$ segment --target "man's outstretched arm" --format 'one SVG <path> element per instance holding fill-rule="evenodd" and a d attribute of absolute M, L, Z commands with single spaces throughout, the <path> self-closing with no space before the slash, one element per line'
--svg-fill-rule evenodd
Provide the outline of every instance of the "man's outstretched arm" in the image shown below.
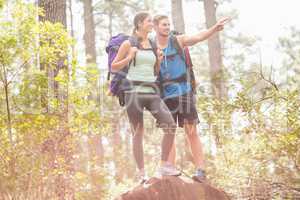
<path fill-rule="evenodd" d="M 198 43 L 207 39 L 211 36 L 216 32 L 223 30 L 224 26 L 224 25 L 231 19 L 227 17 L 221 19 L 213 26 L 208 29 L 197 34 L 191 36 L 185 35 L 181 35 L 177 36 L 179 42 L 182 47 L 187 46 L 192 46 Z"/>

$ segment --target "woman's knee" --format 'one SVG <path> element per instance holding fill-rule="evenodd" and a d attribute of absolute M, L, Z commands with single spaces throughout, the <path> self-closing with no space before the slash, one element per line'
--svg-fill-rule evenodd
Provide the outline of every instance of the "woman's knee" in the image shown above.
<path fill-rule="evenodd" d="M 133 123 L 131 126 L 133 137 L 139 137 L 143 136 L 144 132 L 144 130 L 143 125 L 138 123 L 138 124 L 133 125 Z"/>

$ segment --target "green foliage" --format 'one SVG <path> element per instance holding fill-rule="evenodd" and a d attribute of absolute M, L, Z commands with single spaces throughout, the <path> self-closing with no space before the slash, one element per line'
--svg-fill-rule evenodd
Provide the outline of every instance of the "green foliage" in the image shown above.
<path fill-rule="evenodd" d="M 102 38 L 106 38 L 108 37 L 106 36 L 110 34 L 110 30 L 113 35 L 122 32 L 129 34 L 131 34 L 133 17 L 132 19 L 132 13 L 136 13 L 142 10 L 145 10 L 145 2 L 143 1 L 135 0 L 123 1 L 118 0 L 114 1 L 97 1 L 95 4 L 94 8 L 96 25 L 98 21 L 103 23 L 99 24 L 99 28 L 101 28 L 108 31 L 107 33 L 103 32 L 102 34 L 103 34 Z M 101 55 L 104 52 L 100 52 Z M 110 25 L 110 21 L 111 19 L 111 23 Z"/>
<path fill-rule="evenodd" d="M 0 9 L 2 9 L 4 5 L 5 1 L 4 0 L 0 0 Z"/>
<path fill-rule="evenodd" d="M 47 21 L 45 22 L 40 22 L 40 31 L 39 29 L 40 35 L 39 39 L 40 45 L 39 50 L 40 56 L 40 60 L 41 64 L 47 64 L 47 67 L 50 67 L 55 68 L 59 59 L 66 57 L 68 52 L 68 48 L 72 43 L 72 39 L 69 37 L 62 24 L 59 23 L 53 24 Z M 58 76 L 56 81 L 62 81 L 62 77 Z"/>
<path fill-rule="evenodd" d="M 80 142 L 81 136 L 78 140 L 73 138 L 67 137 L 62 145 L 60 141 L 57 128 L 60 123 L 60 117 L 49 112 L 45 112 L 44 108 L 41 104 L 41 96 L 46 88 L 46 95 L 49 81 L 47 71 L 56 69 L 58 61 L 67 56 L 69 48 L 73 41 L 67 33 L 65 29 L 61 24 L 41 23 L 37 21 L 37 14 L 41 13 L 35 5 L 18 2 L 12 5 L 11 16 L 0 21 L 0 70 L 1 74 L 0 91 L 1 95 L 0 102 L 1 107 L 0 128 L 1 145 L 0 156 L 0 184 L 1 198 L 7 198 L 12 195 L 15 198 L 28 198 L 32 199 L 43 198 L 47 196 L 54 197 L 56 189 L 53 185 L 54 181 L 62 174 L 69 176 L 70 185 L 75 186 L 77 179 L 70 174 L 69 163 L 66 153 L 57 153 L 63 149 L 69 151 L 74 151 L 76 144 Z M 55 79 L 60 85 L 68 87 L 68 74 L 61 69 Z M 100 182 L 96 182 L 95 185 L 103 185 L 104 175 L 98 176 Z M 56 104 L 55 99 L 47 96 L 49 102 L 49 106 Z M 91 115 L 88 120 L 94 118 L 99 119 L 99 115 Z M 8 131 L 12 132 L 12 139 L 13 143 L 10 142 Z M 9 115 L 11 119 L 11 127 L 7 126 Z M 43 65 L 45 70 L 41 72 L 39 64 Z M 74 129 L 82 134 L 80 128 Z M 5 92 L 9 98 L 4 98 Z M 76 102 L 70 102 L 74 105 L 77 106 Z M 9 102 L 8 107 L 5 102 Z M 5 111 L 10 110 L 10 114 Z M 81 121 L 77 123 L 81 126 Z M 43 187 L 45 191 L 41 193 Z M 72 67 L 76 69 L 76 65 Z M 6 92 L 4 88 L 8 89 Z M 96 121 L 96 119 L 90 121 Z"/>
<path fill-rule="evenodd" d="M 57 177 L 64 176 L 73 190 L 76 199 L 97 199 L 101 196 L 110 200 L 136 184 L 135 167 L 132 153 L 130 128 L 124 110 L 120 110 L 117 99 L 107 95 L 107 84 L 98 79 L 102 71 L 95 65 L 79 65 L 76 60 L 64 60 L 61 64 L 68 66 L 69 70 L 59 70 L 55 78 L 61 87 L 67 88 L 68 114 L 67 126 L 70 133 L 63 136 L 60 131 L 61 117 L 56 112 L 52 112 L 51 107 L 59 108 L 58 100 L 51 95 L 49 71 L 57 69 L 57 63 L 63 58 L 68 57 L 70 46 L 75 43 L 62 25 L 37 21 L 37 15 L 42 13 L 34 4 L 14 3 L 9 16 L 0 20 L 0 164 L 0 200 L 11 196 L 15 199 L 48 199 L 55 196 L 58 189 L 55 184 Z M 285 37 L 280 38 L 279 48 L 286 57 L 281 65 L 272 72 L 286 75 L 286 80 L 280 81 L 278 77 L 264 73 L 262 69 L 268 67 L 255 63 L 248 64 L 247 58 L 254 53 L 250 47 L 257 41 L 240 35 L 228 36 L 234 47 L 242 50 L 237 54 L 231 55 L 225 51 L 229 65 L 226 70 L 227 85 L 231 95 L 227 100 L 220 101 L 211 95 L 208 65 L 207 49 L 198 47 L 192 49 L 197 79 L 200 86 L 197 95 L 197 105 L 201 120 L 199 131 L 206 155 L 208 177 L 212 182 L 238 199 L 250 195 L 267 195 L 279 199 L 294 199 L 292 188 L 299 188 L 300 144 L 300 121 L 299 84 L 300 32 L 291 28 L 291 33 Z M 145 167 L 150 176 L 154 175 L 160 159 L 160 145 L 162 133 L 156 126 L 153 118 L 148 112 L 145 116 Z M 96 12 L 106 12 L 96 20 L 105 20 L 110 9 L 116 11 L 114 16 L 113 31 L 118 30 L 130 31 L 130 17 L 135 8 L 145 5 L 140 1 L 131 1 L 126 3 L 126 9 L 122 12 L 122 6 L 108 1 L 98 1 L 95 6 Z M 194 173 L 194 167 L 187 156 L 183 130 L 177 130 L 177 165 L 189 173 Z M 47 109 L 41 104 L 43 95 L 46 94 L 48 105 Z M 263 194 L 259 189 L 266 186 L 273 187 Z M 276 184 L 281 186 L 280 193 L 274 193 L 277 189 L 272 186 Z M 8 126 L 8 107 L 10 111 L 11 127 Z M 4 5 L 4 1 L 0 1 L 0 8 Z"/>
<path fill-rule="evenodd" d="M 293 187 L 300 187 L 296 183 L 299 179 L 299 156 L 300 136 L 299 132 L 300 128 L 299 121 L 300 112 L 299 105 L 299 90 L 293 87 L 286 89 L 290 82 L 286 82 L 279 86 L 270 80 L 266 79 L 260 72 L 254 73 L 252 71 L 252 75 L 248 73 L 245 77 L 240 77 L 240 80 L 236 80 L 232 87 L 239 84 L 239 91 L 235 97 L 226 101 L 221 102 L 212 98 L 207 94 L 199 96 L 198 106 L 204 120 L 202 120 L 202 126 L 206 124 L 209 129 L 203 130 L 209 139 L 214 144 L 206 145 L 205 149 L 216 149 L 216 153 L 208 152 L 208 172 L 209 178 L 222 188 L 237 198 L 246 198 L 251 187 L 254 188 L 255 195 L 269 195 L 274 196 L 278 189 L 274 187 L 263 194 L 257 189 L 266 185 L 275 184 L 281 185 L 281 194 L 277 194 L 279 198 L 284 198 L 285 195 L 293 196 L 296 192 L 288 188 Z M 220 145 L 214 145 L 219 142 Z"/>

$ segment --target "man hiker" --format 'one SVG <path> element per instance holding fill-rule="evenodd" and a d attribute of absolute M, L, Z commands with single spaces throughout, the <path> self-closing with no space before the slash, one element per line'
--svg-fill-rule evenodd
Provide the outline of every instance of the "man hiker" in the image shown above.
<path fill-rule="evenodd" d="M 167 106 L 171 112 L 174 119 L 178 126 L 184 128 L 186 134 L 188 138 L 196 170 L 193 179 L 200 182 L 204 181 L 206 178 L 205 174 L 204 157 L 202 146 L 200 139 L 197 133 L 197 125 L 199 121 L 195 103 L 195 98 L 192 90 L 192 86 L 187 77 L 188 70 L 186 65 L 184 53 L 183 49 L 188 46 L 192 46 L 207 39 L 215 33 L 222 30 L 224 26 L 229 20 L 229 18 L 224 18 L 220 20 L 212 27 L 204 31 L 194 35 L 189 36 L 184 34 L 180 35 L 174 35 L 170 34 L 170 23 L 168 17 L 164 15 L 158 15 L 154 17 L 154 29 L 156 33 L 155 42 L 156 40 L 157 47 L 163 51 L 163 58 L 160 67 L 160 81 L 162 89 L 162 95 Z M 175 143 L 169 156 L 169 161 L 175 163 Z"/>

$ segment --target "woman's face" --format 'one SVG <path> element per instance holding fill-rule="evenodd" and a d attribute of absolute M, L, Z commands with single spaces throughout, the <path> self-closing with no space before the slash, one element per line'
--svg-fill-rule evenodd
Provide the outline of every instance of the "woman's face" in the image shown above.
<path fill-rule="evenodd" d="M 140 28 L 142 29 L 140 30 L 143 30 L 149 33 L 150 32 L 151 32 L 153 28 L 153 23 L 152 18 L 153 17 L 149 16 L 145 18 L 141 24 Z"/>

